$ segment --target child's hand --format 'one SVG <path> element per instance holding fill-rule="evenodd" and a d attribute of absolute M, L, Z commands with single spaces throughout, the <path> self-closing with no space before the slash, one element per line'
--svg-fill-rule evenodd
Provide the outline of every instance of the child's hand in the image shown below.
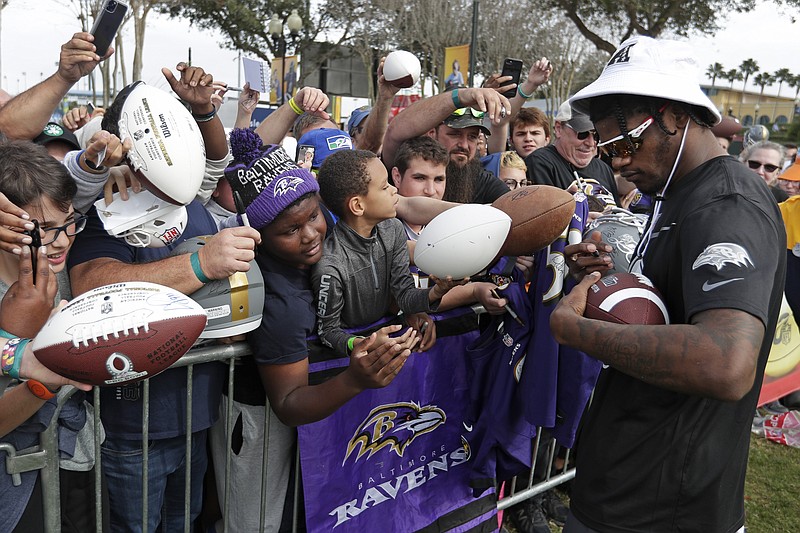
<path fill-rule="evenodd" d="M 448 276 L 443 280 L 432 275 L 428 278 L 436 284 L 429 292 L 429 300 L 432 302 L 438 301 L 448 292 L 454 287 L 466 284 L 469 280 L 469 277 L 459 280 L 453 280 L 451 276 Z"/>
<path fill-rule="evenodd" d="M 417 313 L 408 316 L 406 320 L 409 325 L 417 334 L 421 339 L 418 351 L 423 352 L 433 347 L 436 341 L 436 328 L 435 321 L 426 313 Z"/>
<path fill-rule="evenodd" d="M 384 387 L 391 383 L 404 365 L 418 339 L 413 329 L 409 328 L 404 334 L 396 338 L 390 338 L 387 342 L 379 344 L 377 340 L 378 332 L 356 342 L 353 349 L 347 371 L 355 382 L 356 387 L 362 390 L 369 388 L 379 388 Z M 395 332 L 400 326 L 390 326 L 381 330 L 381 331 L 391 327 Z"/>

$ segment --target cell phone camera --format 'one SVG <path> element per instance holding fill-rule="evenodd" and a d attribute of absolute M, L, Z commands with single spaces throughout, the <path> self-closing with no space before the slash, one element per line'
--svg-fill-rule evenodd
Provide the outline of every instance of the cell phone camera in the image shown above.
<path fill-rule="evenodd" d="M 110 0 L 106 5 L 106 11 L 113 14 L 118 6 L 118 2 L 114 0 Z"/>

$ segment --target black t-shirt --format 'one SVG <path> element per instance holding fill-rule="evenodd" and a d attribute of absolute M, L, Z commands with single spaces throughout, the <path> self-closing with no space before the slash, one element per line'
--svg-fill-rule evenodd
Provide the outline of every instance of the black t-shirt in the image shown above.
<path fill-rule="evenodd" d="M 722 156 L 705 163 L 668 188 L 644 260 L 644 271 L 664 297 L 672 324 L 686 324 L 700 311 L 718 308 L 740 309 L 760 319 L 766 328 L 758 360 L 754 386 L 741 401 L 727 402 L 679 393 L 653 386 L 608 367 L 602 371 L 597 384 L 594 399 L 580 436 L 580 450 L 571 503 L 573 514 L 587 526 L 605 532 L 675 531 L 734 532 L 744 524 L 744 485 L 751 425 L 780 306 L 785 275 L 785 235 L 780 212 L 766 185 L 732 157 Z"/>
<path fill-rule="evenodd" d="M 564 189 L 568 189 L 572 183 L 576 181 L 575 173 L 577 173 L 587 185 L 583 192 L 588 195 L 598 196 L 608 205 L 610 200 L 613 199 L 613 205 L 619 206 L 620 202 L 615 179 L 611 168 L 605 163 L 596 157 L 585 167 L 580 169 L 576 168 L 559 154 L 554 144 L 533 151 L 525 160 L 528 180 L 531 184 L 548 185 Z"/>
<path fill-rule="evenodd" d="M 471 203 L 482 204 L 490 204 L 498 198 L 509 191 L 508 186 L 492 173 L 485 169 L 481 169 L 481 171 L 476 178 L 473 197 Z"/>

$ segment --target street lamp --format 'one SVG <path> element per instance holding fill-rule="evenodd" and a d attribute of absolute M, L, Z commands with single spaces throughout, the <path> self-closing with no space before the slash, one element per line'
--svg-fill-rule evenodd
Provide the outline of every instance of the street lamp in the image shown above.
<path fill-rule="evenodd" d="M 287 42 L 284 34 L 284 21 L 289 30 L 289 35 L 294 46 L 301 30 L 303 25 L 303 21 L 295 8 L 288 17 L 283 21 L 279 19 L 277 14 L 273 14 L 268 24 L 268 31 L 277 47 L 275 56 L 281 55 L 281 78 L 276 86 L 276 95 L 280 105 L 288 100 L 284 91 L 284 83 L 286 76 L 286 66 L 285 61 L 287 50 Z M 289 93 L 293 90 L 293 84 L 287 87 Z"/>
<path fill-rule="evenodd" d="M 759 110 L 760 108 L 758 102 L 755 106 L 755 112 L 754 121 L 754 125 L 756 125 L 760 124 L 759 119 Z"/>

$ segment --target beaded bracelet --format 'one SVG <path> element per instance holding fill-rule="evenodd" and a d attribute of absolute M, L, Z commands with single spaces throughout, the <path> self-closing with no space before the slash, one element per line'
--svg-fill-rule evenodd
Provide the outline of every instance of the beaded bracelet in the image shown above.
<path fill-rule="evenodd" d="M 205 275 L 201 267 L 198 252 L 195 252 L 190 255 L 190 262 L 194 273 L 200 282 L 205 284 L 213 281 Z"/>
<path fill-rule="evenodd" d="M 212 120 L 216 116 L 217 112 L 216 106 L 212 103 L 212 111 L 206 114 L 199 114 L 191 113 L 197 123 L 201 123 L 208 122 Z"/>
<path fill-rule="evenodd" d="M 292 110 L 298 115 L 302 115 L 304 112 L 297 104 L 293 96 L 288 102 Z"/>
<path fill-rule="evenodd" d="M 3 348 L 0 357 L 0 370 L 3 374 L 11 377 L 15 379 L 19 379 L 19 372 L 23 356 L 24 350 L 30 339 L 13 338 L 8 341 Z"/>

